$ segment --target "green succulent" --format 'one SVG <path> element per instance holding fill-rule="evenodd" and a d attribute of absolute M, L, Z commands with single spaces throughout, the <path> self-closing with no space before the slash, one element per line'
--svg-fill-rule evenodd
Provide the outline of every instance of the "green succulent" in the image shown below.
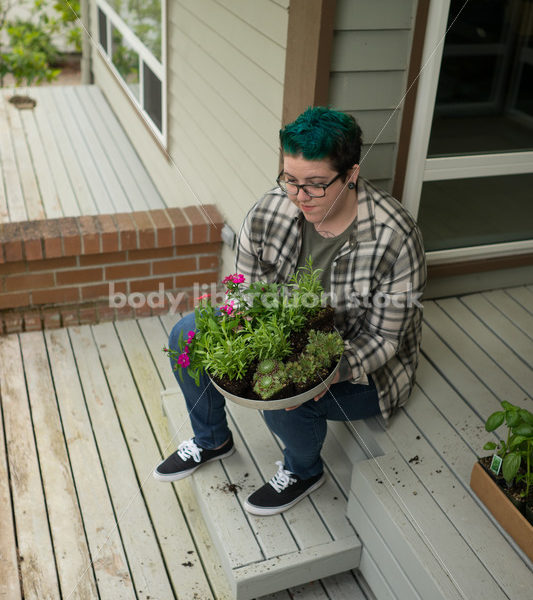
<path fill-rule="evenodd" d="M 298 360 L 287 363 L 286 370 L 288 379 L 298 384 L 304 384 L 315 379 L 317 376 L 317 366 L 313 356 L 303 354 Z"/>
<path fill-rule="evenodd" d="M 317 368 L 328 367 L 331 363 L 342 355 L 344 351 L 344 343 L 339 333 L 335 331 L 326 333 L 321 331 L 311 330 L 308 336 L 308 342 L 304 350 L 305 354 L 312 356 L 315 360 Z"/>
<path fill-rule="evenodd" d="M 253 388 L 255 392 L 265 400 L 268 399 L 278 392 L 283 389 L 287 382 L 287 378 L 285 368 L 281 362 L 273 359 L 266 359 L 259 362 L 253 377 L 254 384 Z"/>

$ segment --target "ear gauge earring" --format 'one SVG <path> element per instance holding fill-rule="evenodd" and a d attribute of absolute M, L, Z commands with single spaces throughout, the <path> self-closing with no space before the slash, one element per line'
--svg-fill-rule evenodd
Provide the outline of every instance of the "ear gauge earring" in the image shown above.
<path fill-rule="evenodd" d="M 354 189 L 355 188 L 355 184 L 353 182 L 349 182 L 348 184 L 348 188 L 350 189 Z"/>

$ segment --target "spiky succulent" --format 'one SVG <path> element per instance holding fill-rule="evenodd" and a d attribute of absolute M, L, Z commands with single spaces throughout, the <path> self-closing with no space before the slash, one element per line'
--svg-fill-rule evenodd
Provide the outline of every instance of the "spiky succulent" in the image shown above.
<path fill-rule="evenodd" d="M 254 384 L 253 389 L 262 399 L 267 400 L 282 389 L 287 384 L 287 378 L 284 365 L 280 361 L 273 359 L 266 359 L 259 362 L 253 377 Z"/>
<path fill-rule="evenodd" d="M 313 356 L 302 354 L 298 360 L 287 363 L 286 370 L 288 379 L 297 384 L 305 384 L 317 378 L 317 366 Z"/>
<path fill-rule="evenodd" d="M 329 332 L 325 332 L 314 330 L 310 330 L 308 337 L 308 342 L 304 350 L 304 354 L 312 356 L 316 362 L 317 368 L 328 367 L 332 361 L 337 360 L 343 354 L 344 348 L 344 344 L 341 336 L 337 331 Z"/>

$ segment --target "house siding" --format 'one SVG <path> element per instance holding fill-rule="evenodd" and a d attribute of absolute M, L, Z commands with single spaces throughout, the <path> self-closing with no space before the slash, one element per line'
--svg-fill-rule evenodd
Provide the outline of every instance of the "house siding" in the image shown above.
<path fill-rule="evenodd" d="M 279 163 L 278 132 L 282 121 L 283 89 L 289 0 L 196 0 L 167 0 L 167 145 L 168 157 L 152 136 L 97 50 L 93 48 L 93 71 L 96 83 L 103 91 L 144 162 L 166 205 L 182 207 L 193 204 L 216 204 L 228 224 L 237 232 L 249 207 L 267 189 L 273 185 Z M 96 40 L 96 7 L 92 2 L 92 34 Z M 226 259 L 227 268 L 231 268 L 232 260 L 228 252 Z"/>
<path fill-rule="evenodd" d="M 349 112 L 356 118 L 363 131 L 363 146 L 361 162 L 361 174 L 386 190 L 390 190 L 392 186 L 401 118 L 401 102 L 405 93 L 413 30 L 417 4 L 417 0 L 375 0 L 371 3 L 364 0 L 337 0 L 337 6 L 331 68 L 329 100 L 333 107 Z"/>

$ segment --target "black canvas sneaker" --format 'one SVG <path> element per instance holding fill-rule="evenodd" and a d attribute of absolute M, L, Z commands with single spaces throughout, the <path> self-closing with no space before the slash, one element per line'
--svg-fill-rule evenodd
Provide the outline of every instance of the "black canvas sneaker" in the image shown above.
<path fill-rule="evenodd" d="M 250 495 L 244 503 L 244 508 L 250 513 L 262 516 L 272 515 L 280 513 L 288 509 L 323 484 L 325 480 L 325 474 L 323 473 L 308 479 L 301 479 L 293 473 L 285 469 L 282 461 L 277 461 L 278 471 L 274 477 L 267 483 Z"/>
<path fill-rule="evenodd" d="M 178 447 L 177 451 L 171 455 L 157 466 L 153 473 L 154 478 L 161 481 L 176 481 L 186 477 L 192 473 L 204 464 L 230 456 L 235 450 L 232 434 L 230 432 L 230 437 L 222 447 L 216 450 L 204 449 L 198 446 L 192 438 L 181 443 Z"/>

